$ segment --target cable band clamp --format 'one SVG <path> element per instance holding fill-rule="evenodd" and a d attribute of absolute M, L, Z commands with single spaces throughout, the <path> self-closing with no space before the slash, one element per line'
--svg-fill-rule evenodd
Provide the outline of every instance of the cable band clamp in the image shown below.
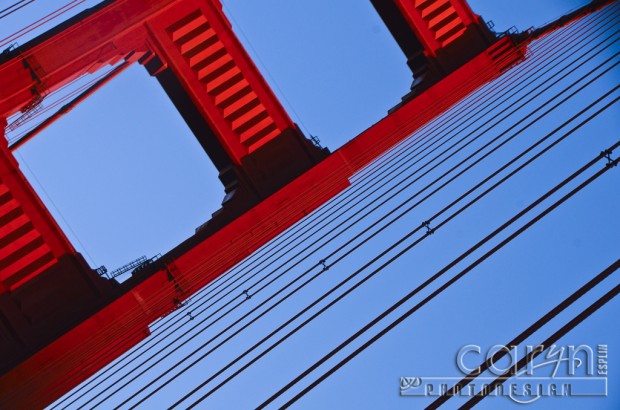
<path fill-rule="evenodd" d="M 425 227 L 427 230 L 426 235 L 431 235 L 435 233 L 435 229 L 431 228 L 430 223 L 430 221 L 425 221 L 422 223 L 422 227 Z"/>
<path fill-rule="evenodd" d="M 618 165 L 618 159 L 614 160 L 613 160 L 611 156 L 613 152 L 614 151 L 609 150 L 605 150 L 601 152 L 601 156 L 607 160 L 606 166 L 609 167 L 614 167 Z"/>

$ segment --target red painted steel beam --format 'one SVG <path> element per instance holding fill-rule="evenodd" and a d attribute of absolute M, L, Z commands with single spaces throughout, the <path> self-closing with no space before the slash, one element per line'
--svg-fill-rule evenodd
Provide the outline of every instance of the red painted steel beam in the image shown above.
<path fill-rule="evenodd" d="M 85 73 L 94 72 L 106 64 L 114 64 L 123 59 L 133 62 L 148 51 L 148 36 L 144 24 L 145 20 L 165 11 L 175 2 L 171 0 L 158 0 L 150 2 L 150 7 L 144 7 L 144 2 L 133 0 L 117 0 L 112 7 L 101 8 L 90 13 L 78 21 L 66 23 L 21 47 L 0 56 L 0 273 L 0 294 L 14 290 L 24 285 L 57 263 L 60 258 L 66 255 L 76 257 L 76 252 L 22 173 L 8 146 L 4 135 L 7 118 L 37 103 L 40 97 L 59 88 Z"/>
<path fill-rule="evenodd" d="M 0 295 L 6 292 L 12 291 L 57 262 L 61 256 L 75 254 L 74 249 L 47 209 L 19 169 L 19 165 L 9 150 L 7 141 L 4 137 L 4 128 L 6 124 L 0 117 Z"/>
<path fill-rule="evenodd" d="M 125 60 L 124 65 L 138 61 L 145 63 L 155 57 L 171 68 L 217 137 L 233 163 L 239 165 L 245 157 L 294 126 L 292 122 L 238 41 L 223 13 L 218 0 L 156 0 L 146 3 L 141 0 L 116 0 L 86 11 L 65 23 L 10 53 L 0 56 L 0 120 L 3 136 L 7 118 L 36 103 L 41 96 L 58 89 L 81 75 L 94 72 L 103 66 Z M 76 253 L 19 170 L 2 137 L 0 157 L 3 197 L 7 201 L 0 206 L 0 289 L 13 290 L 55 263 L 59 256 Z M 11 146 L 15 150 L 26 142 L 33 134 Z M 43 125 L 53 122 L 51 117 Z"/>
<path fill-rule="evenodd" d="M 39 86 L 42 92 L 52 92 L 85 73 L 93 73 L 103 66 L 115 63 L 137 51 L 143 53 L 148 51 L 147 35 L 144 24 L 147 19 L 165 11 L 176 1 L 172 0 L 154 0 L 149 2 L 149 7 L 145 7 L 145 2 L 137 0 L 117 0 L 110 5 L 75 19 L 75 24 L 71 19 L 66 28 L 64 24 L 17 49 L 18 54 L 0 64 L 0 117 L 7 118 L 21 110 L 31 102 L 33 97 L 32 88 Z M 39 68 L 38 79 L 34 78 L 24 61 Z"/>
<path fill-rule="evenodd" d="M 436 84 L 420 94 L 368 129 L 308 171 L 211 236 L 196 244 L 162 269 L 135 286 L 132 290 L 94 315 L 0 378 L 0 395 L 6 395 L 53 362 L 55 371 L 47 377 L 36 378 L 30 389 L 40 406 L 50 403 L 93 374 L 97 370 L 121 355 L 134 343 L 147 335 L 149 323 L 177 308 L 178 304 L 347 187 L 351 176 L 432 119 L 524 57 L 524 50 L 514 45 L 509 37 L 505 37 Z M 15 408 L 33 404 L 28 397 L 17 396 L 4 405 Z M 67 357 L 62 362 L 54 362 L 57 357 Z"/>
<path fill-rule="evenodd" d="M 146 61 L 152 53 L 163 62 L 162 68 L 170 67 L 176 75 L 234 163 L 241 164 L 241 159 L 295 126 L 239 42 L 222 11 L 219 0 L 157 0 L 146 2 L 139 0 L 118 0 L 101 7 L 89 10 L 48 33 L 17 49 L 14 55 L 7 61 L 0 60 L 0 118 L 7 118 L 32 104 L 41 96 L 53 91 L 86 73 L 93 73 L 103 66 L 115 64 L 123 59 L 129 62 Z"/>
<path fill-rule="evenodd" d="M 375 8 L 407 57 L 407 63 L 412 70 L 414 81 L 411 90 L 415 93 L 434 83 L 482 52 L 493 44 L 498 39 L 486 25 L 482 18 L 474 13 L 465 0 L 371 0 Z M 411 98 L 412 93 L 405 98 Z"/>
<path fill-rule="evenodd" d="M 224 15 L 219 1 L 184 0 L 166 13 L 157 16 L 146 23 L 153 49 L 165 61 L 188 92 L 194 103 L 208 120 L 211 127 L 225 142 L 224 147 L 238 165 L 242 157 L 255 151 L 287 129 L 294 127 L 293 123 L 232 31 L 231 25 Z"/>
<path fill-rule="evenodd" d="M 69 102 L 61 107 L 58 111 L 48 117 L 39 124 L 33 129 L 20 138 L 14 143 L 9 146 L 9 151 L 14 151 L 22 146 L 41 132 L 46 129 L 57 120 L 68 113 L 77 105 L 85 100 L 95 92 L 107 84 L 121 73 L 128 67 L 128 63 L 124 62 L 113 69 L 105 77 L 98 81 L 86 90 Z"/>
<path fill-rule="evenodd" d="M 473 12 L 465 0 L 394 0 L 397 5 L 423 45 L 427 56 L 436 57 L 439 51 L 460 37 L 471 25 L 484 25 L 480 17 Z"/>

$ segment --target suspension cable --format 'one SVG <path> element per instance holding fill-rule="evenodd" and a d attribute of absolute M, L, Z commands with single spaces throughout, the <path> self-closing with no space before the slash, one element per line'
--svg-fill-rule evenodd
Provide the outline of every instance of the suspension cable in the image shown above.
<path fill-rule="evenodd" d="M 542 353 L 599 309 L 615 297 L 620 293 L 620 283 L 567 323 L 539 345 L 540 348 L 535 348 L 533 351 L 517 362 L 516 366 L 511 366 L 510 370 L 498 377 L 489 385 L 484 387 L 482 391 L 473 397 L 459 409 L 470 409 L 483 399 L 500 385 L 510 378 L 529 363 L 535 358 Z"/>
<path fill-rule="evenodd" d="M 614 273 L 620 268 L 620 258 L 568 297 L 504 346 L 518 346 L 539 330 L 567 308 L 595 287 Z M 438 398 L 430 405 L 426 407 L 426 410 L 432 410 L 437 409 L 448 401 L 452 397 L 458 394 L 466 386 L 473 381 L 480 375 L 487 371 L 494 363 L 496 363 L 508 354 L 508 350 L 500 349 L 474 370 L 467 375 Z"/>
<path fill-rule="evenodd" d="M 569 199 L 589 185 L 618 164 L 620 158 L 616 158 L 612 164 L 608 164 L 552 204 L 513 233 L 445 283 L 420 302 L 393 321 L 351 353 L 341 360 L 282 406 L 282 408 L 287 408 L 298 400 L 347 363 L 436 297 L 480 264 Z M 262 409 L 329 359 L 363 334 L 418 293 L 421 289 L 421 285 L 382 313 L 329 353 L 260 405 L 257 407 Z M 522 211 L 487 237 L 452 262 L 447 266 L 452 267 L 469 255 L 506 227 L 515 221 L 580 175 L 596 163 L 605 158 L 602 152 L 596 157 Z M 448 270 L 444 268 L 428 280 L 434 280 Z M 209 394 L 203 396 L 187 408 L 190 409 L 205 399 Z M 610 150 L 620 146 L 618 141 Z"/>
<path fill-rule="evenodd" d="M 0 11 L 0 20 L 5 18 L 21 9 L 34 2 L 36 0 L 20 0 L 12 5 Z"/>

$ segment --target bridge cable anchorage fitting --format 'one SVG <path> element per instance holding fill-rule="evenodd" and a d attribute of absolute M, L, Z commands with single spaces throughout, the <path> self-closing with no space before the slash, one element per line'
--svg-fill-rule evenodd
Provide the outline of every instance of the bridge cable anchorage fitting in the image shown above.
<path fill-rule="evenodd" d="M 424 227 L 427 229 L 426 234 L 427 235 L 431 235 L 435 233 L 435 229 L 431 228 L 430 223 L 430 221 L 425 221 L 422 223 L 422 227 Z"/>
<path fill-rule="evenodd" d="M 609 150 L 605 150 L 601 152 L 601 156 L 607 160 L 606 166 L 609 167 L 613 167 L 617 166 L 618 162 L 618 159 L 614 160 L 613 160 L 611 156 L 613 152 L 614 151 Z"/>
<path fill-rule="evenodd" d="M 243 293 L 241 294 L 246 296 L 246 300 L 248 300 L 253 296 L 249 293 L 249 289 L 248 291 L 247 289 L 242 292 Z"/>
<path fill-rule="evenodd" d="M 323 271 L 325 271 L 329 270 L 329 265 L 326 264 L 326 260 L 323 259 L 319 261 L 319 265 L 321 265 L 323 269 Z"/>

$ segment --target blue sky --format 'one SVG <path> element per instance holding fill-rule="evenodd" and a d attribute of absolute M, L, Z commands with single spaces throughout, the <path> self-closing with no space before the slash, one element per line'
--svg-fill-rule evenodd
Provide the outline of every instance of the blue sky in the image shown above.
<path fill-rule="evenodd" d="M 186 238 L 218 208 L 223 194 L 214 169 L 154 79 L 150 78 L 142 67 L 134 66 L 17 152 L 24 171 L 76 246 L 93 266 L 117 267 L 137 257 L 164 252 Z M 297 403 L 298 408 L 417 408 L 427 402 L 398 396 L 399 376 L 459 376 L 454 359 L 459 348 L 466 344 L 490 345 L 505 343 L 618 257 L 620 220 L 616 211 L 620 195 L 620 174 L 614 169 L 524 234 L 378 342 Z M 305 132 L 318 136 L 332 151 L 384 116 L 409 88 L 411 77 L 402 54 L 368 1 L 228 1 L 223 2 L 234 28 L 289 113 Z M 618 139 L 619 109 L 616 105 L 500 189 L 403 257 L 325 315 L 203 403 L 218 408 L 244 408 L 257 405 L 349 335 L 543 193 Z M 619 82 L 617 67 L 592 86 L 459 181 L 423 205 L 333 269 L 326 276 L 165 389 L 147 408 L 163 407 L 223 365 L 250 344 L 424 220 L 431 213 Z M 619 408 L 616 350 L 620 347 L 616 315 L 620 303 L 615 299 L 564 339 L 561 344 L 608 344 L 610 352 L 609 398 L 601 399 L 546 399 L 527 407 L 531 408 Z M 471 0 L 473 10 L 495 23 L 496 30 L 539 26 L 586 2 L 582 1 L 507 1 Z M 619 281 L 613 277 L 528 341 L 537 343 Z M 30 6 L 0 27 L 1 38 L 63 3 L 52 1 Z M 289 273 L 289 279 L 355 234 L 355 230 L 321 250 L 307 249 L 311 257 Z M 345 221 L 399 187 L 395 178 L 381 192 L 338 220 Z M 480 408 L 511 408 L 507 399 L 484 400 Z M 389 203 L 385 212 L 430 180 L 430 176 Z M 527 90 L 490 115 L 498 115 L 529 96 Z M 577 79 L 595 64 L 565 75 L 564 86 Z M 196 338 L 203 341 L 221 327 L 219 323 Z M 596 63 L 618 51 L 618 45 L 611 46 Z M 128 393 L 138 388 L 144 379 L 137 378 Z M 103 405 L 112 408 L 123 393 Z M 372 215 L 357 231 L 378 217 Z"/>

